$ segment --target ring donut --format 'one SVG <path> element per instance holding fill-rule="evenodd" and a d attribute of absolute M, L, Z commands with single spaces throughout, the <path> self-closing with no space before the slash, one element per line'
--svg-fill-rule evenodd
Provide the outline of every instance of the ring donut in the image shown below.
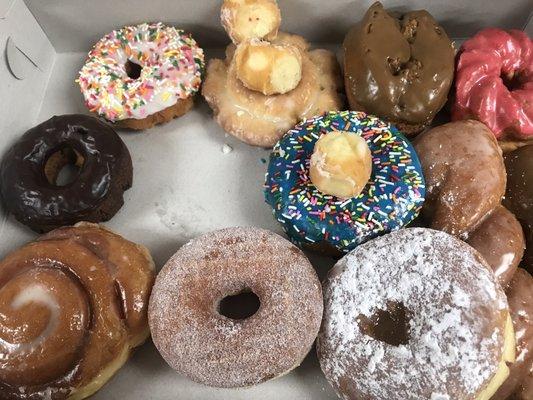
<path fill-rule="evenodd" d="M 229 228 L 209 233 L 193 240 L 181 248 L 166 264 L 156 279 L 149 305 L 149 322 L 155 346 L 170 366 L 180 373 L 197 382 L 216 387 L 239 387 L 255 385 L 287 373 L 300 364 L 312 346 L 319 328 L 322 316 L 322 300 L 321 285 L 313 268 L 301 251 L 285 239 L 266 230 L 251 228 Z M 243 293 L 255 293 L 260 305 L 256 312 L 244 319 L 224 315 L 222 309 L 223 299 Z"/>
<path fill-rule="evenodd" d="M 123 206 L 123 192 L 132 186 L 132 161 L 128 150 L 123 142 L 113 129 L 95 118 L 82 115 L 55 116 L 26 132 L 8 151 L 2 160 L 0 174 L 0 194 L 6 210 L 12 213 L 18 221 L 38 232 L 45 232 L 64 225 L 72 225 L 80 221 L 98 222 L 108 220 Z M 79 171 L 73 181 L 62 187 L 56 184 L 59 172 L 66 164 L 74 164 L 79 167 Z"/>

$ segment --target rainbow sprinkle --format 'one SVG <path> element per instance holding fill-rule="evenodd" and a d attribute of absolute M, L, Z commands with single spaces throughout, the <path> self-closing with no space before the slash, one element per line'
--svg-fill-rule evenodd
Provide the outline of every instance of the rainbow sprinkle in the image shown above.
<path fill-rule="evenodd" d="M 425 186 L 420 163 L 412 144 L 392 126 L 376 117 L 360 112 L 343 111 L 329 113 L 304 121 L 291 130 L 277 143 L 272 152 L 266 176 L 265 191 L 266 202 L 272 206 L 275 218 L 280 222 L 292 241 L 299 245 L 326 242 L 343 252 L 349 251 L 358 245 L 379 235 L 401 228 L 416 218 L 424 202 Z M 336 130 L 350 131 L 365 138 L 373 157 L 373 167 L 370 180 L 360 195 L 356 198 L 342 199 L 321 193 L 309 179 L 309 163 L 316 141 L 323 135 Z"/>
<path fill-rule="evenodd" d="M 203 51 L 191 36 L 173 27 L 168 27 L 161 23 L 149 24 L 145 23 L 137 26 L 128 26 L 110 33 L 95 44 L 79 74 L 78 81 L 88 109 L 111 121 L 116 121 L 131 118 L 142 119 L 173 105 L 180 99 L 185 99 L 199 90 L 205 65 Z M 128 60 L 141 66 L 142 70 L 139 78 L 133 79 L 127 75 L 126 64 Z"/>

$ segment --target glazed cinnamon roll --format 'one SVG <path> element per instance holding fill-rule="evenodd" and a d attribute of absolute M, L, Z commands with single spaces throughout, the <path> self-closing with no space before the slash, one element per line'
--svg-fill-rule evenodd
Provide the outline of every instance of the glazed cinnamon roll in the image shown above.
<path fill-rule="evenodd" d="M 146 310 L 154 275 L 154 264 L 147 250 L 95 224 L 81 223 L 73 227 L 60 228 L 13 252 L 0 262 L 0 388 L 1 398 L 18 399 L 82 399 L 94 393 L 125 363 L 132 348 L 142 343 L 149 335 Z"/>

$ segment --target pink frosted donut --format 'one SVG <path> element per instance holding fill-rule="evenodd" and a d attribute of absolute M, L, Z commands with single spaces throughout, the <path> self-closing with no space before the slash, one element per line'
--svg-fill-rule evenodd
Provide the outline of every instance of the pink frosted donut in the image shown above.
<path fill-rule="evenodd" d="M 463 44 L 459 56 L 456 73 L 456 88 L 455 103 L 452 109 L 452 120 L 475 118 L 486 124 L 499 140 L 509 136 L 521 140 L 533 138 L 533 42 L 524 32 L 516 30 L 505 31 L 493 28 L 488 28 L 481 31 Z"/>

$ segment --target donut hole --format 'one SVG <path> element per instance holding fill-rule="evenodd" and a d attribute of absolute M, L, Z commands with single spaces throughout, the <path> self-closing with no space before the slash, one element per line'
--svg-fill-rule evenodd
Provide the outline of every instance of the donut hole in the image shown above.
<path fill-rule="evenodd" d="M 48 158 L 44 165 L 44 174 L 48 182 L 52 185 L 62 187 L 70 184 L 77 179 L 85 161 L 83 156 L 71 147 L 65 146 L 53 152 Z"/>
<path fill-rule="evenodd" d="M 525 82 L 524 76 L 522 74 L 518 73 L 513 73 L 515 74 L 502 74 L 501 77 L 502 81 L 509 91 L 513 91 L 521 88 L 522 86 Z"/>
<path fill-rule="evenodd" d="M 128 77 L 132 79 L 138 79 L 141 75 L 142 70 L 142 66 L 128 59 L 125 64 L 125 70 Z"/>
<path fill-rule="evenodd" d="M 246 289 L 236 294 L 226 296 L 218 303 L 218 313 L 223 316 L 235 320 L 243 320 L 251 317 L 259 310 L 261 303 L 259 298 L 251 289 Z"/>
<path fill-rule="evenodd" d="M 387 306 L 387 310 L 378 310 L 369 318 L 361 314 L 358 318 L 359 327 L 364 334 L 382 342 L 395 346 L 405 345 L 409 343 L 409 312 L 402 303 L 390 302 Z"/>

